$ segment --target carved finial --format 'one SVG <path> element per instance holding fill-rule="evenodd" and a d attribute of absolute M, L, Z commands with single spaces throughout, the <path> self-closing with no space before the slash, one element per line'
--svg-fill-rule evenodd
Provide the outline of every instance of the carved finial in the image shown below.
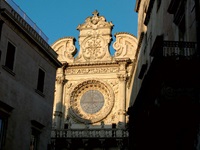
<path fill-rule="evenodd" d="M 92 13 L 94 16 L 98 16 L 99 12 L 96 10 Z"/>

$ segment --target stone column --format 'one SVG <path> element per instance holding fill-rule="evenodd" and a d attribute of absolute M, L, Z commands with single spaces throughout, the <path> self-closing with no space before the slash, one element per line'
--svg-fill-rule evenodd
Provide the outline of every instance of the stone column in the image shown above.
<path fill-rule="evenodd" d="M 63 89 L 65 82 L 63 71 L 63 68 L 59 68 L 57 71 L 56 84 L 55 92 L 54 103 L 54 124 L 53 124 L 55 129 L 59 129 L 61 128 L 61 124 L 63 112 L 62 113 L 63 101 Z"/>

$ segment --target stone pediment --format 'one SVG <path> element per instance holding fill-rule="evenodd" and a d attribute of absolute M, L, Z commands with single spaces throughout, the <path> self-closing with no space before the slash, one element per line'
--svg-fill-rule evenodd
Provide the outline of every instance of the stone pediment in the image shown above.
<path fill-rule="evenodd" d="M 115 34 L 116 40 L 113 45 L 114 50 L 116 51 L 113 57 L 112 55 L 111 57 L 109 48 L 112 36 L 111 33 L 113 25 L 112 22 L 107 22 L 104 16 L 99 16 L 99 15 L 98 11 L 94 11 L 92 16 L 86 18 L 84 23 L 79 25 L 78 24 L 77 30 L 81 31 L 80 32 L 78 41 L 80 46 L 80 48 L 78 53 L 75 57 L 76 51 L 76 49 L 74 43 L 74 38 L 70 37 L 67 37 L 60 39 L 53 44 L 52 47 L 58 54 L 58 60 L 62 62 L 62 63 L 79 64 L 91 64 L 100 62 L 102 63 L 106 62 L 107 63 L 115 61 L 117 59 L 125 58 L 129 58 L 134 61 L 137 48 L 137 38 L 131 34 L 123 32 L 118 32 L 120 33 Z"/>

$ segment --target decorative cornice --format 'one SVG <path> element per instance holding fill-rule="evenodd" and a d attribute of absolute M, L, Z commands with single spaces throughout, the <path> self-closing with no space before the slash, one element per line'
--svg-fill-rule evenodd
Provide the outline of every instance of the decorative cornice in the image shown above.
<path fill-rule="evenodd" d="M 126 57 L 128 58 L 115 58 L 116 62 L 120 63 L 124 62 L 128 63 L 131 62 L 130 58 Z"/>
<path fill-rule="evenodd" d="M 86 62 L 74 63 L 70 63 L 69 62 L 68 67 L 77 66 L 89 66 L 102 65 L 110 65 L 119 64 L 115 61 L 100 61 L 96 62 Z"/>
<path fill-rule="evenodd" d="M 122 62 L 130 63 L 134 61 L 129 58 L 113 58 L 113 60 L 109 61 L 105 61 L 91 62 L 87 62 L 73 63 L 68 63 L 66 67 L 66 68 L 70 67 L 81 66 L 92 66 L 103 65 L 101 66 L 106 65 L 117 65 Z"/>

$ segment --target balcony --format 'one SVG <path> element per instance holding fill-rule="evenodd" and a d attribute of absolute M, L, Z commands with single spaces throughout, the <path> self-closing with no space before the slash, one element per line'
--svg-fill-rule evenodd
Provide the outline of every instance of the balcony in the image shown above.
<path fill-rule="evenodd" d="M 168 57 L 177 59 L 182 58 L 193 58 L 191 57 L 195 56 L 197 49 L 197 43 L 195 42 L 176 41 L 164 41 L 162 37 L 163 36 L 157 36 L 155 40 L 154 44 L 151 50 L 150 55 L 154 57 Z"/>

